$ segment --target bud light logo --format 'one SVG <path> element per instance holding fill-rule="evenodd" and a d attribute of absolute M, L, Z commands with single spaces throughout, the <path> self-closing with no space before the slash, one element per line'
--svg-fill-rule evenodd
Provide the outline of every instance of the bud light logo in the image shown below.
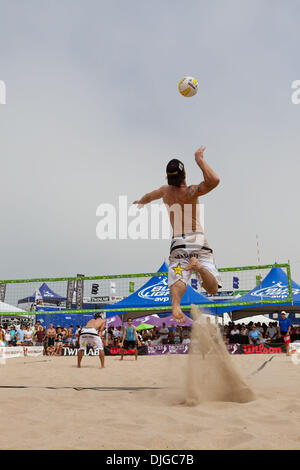
<path fill-rule="evenodd" d="M 158 282 L 147 287 L 138 292 L 138 296 L 141 298 L 157 302 L 169 302 L 170 300 L 168 282 L 167 277 L 158 277 L 159 282 Z"/>
<path fill-rule="evenodd" d="M 282 283 L 283 282 L 278 282 L 272 286 L 264 287 L 266 288 L 259 289 L 251 293 L 250 295 L 258 297 L 266 297 L 274 299 L 288 298 L 289 296 L 289 292 L 288 287 L 287 285 Z M 300 293 L 300 289 L 296 288 L 293 288 L 292 291 L 293 291 L 293 295 L 295 295 Z"/>

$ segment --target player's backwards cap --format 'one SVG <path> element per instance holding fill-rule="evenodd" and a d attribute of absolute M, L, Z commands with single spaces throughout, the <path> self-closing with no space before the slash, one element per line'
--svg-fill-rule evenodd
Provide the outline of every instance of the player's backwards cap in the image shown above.
<path fill-rule="evenodd" d="M 180 186 L 185 177 L 184 165 L 180 160 L 176 159 L 172 159 L 168 164 L 166 168 L 168 184 L 171 185 L 176 186 Z"/>

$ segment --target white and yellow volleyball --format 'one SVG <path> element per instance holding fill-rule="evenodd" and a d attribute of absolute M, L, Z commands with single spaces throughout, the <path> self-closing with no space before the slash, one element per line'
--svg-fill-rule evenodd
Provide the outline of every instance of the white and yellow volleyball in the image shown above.
<path fill-rule="evenodd" d="M 186 76 L 180 80 L 178 87 L 180 94 L 186 97 L 190 97 L 195 96 L 198 90 L 198 83 L 196 79 L 192 77 Z"/>

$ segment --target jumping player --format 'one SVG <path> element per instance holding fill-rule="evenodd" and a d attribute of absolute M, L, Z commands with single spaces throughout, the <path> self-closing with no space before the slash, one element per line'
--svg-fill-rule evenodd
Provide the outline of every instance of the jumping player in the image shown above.
<path fill-rule="evenodd" d="M 99 313 L 94 314 L 94 319 L 89 320 L 84 328 L 82 328 L 79 334 L 79 341 L 78 362 L 77 364 L 79 369 L 81 366 L 81 362 L 83 355 L 86 350 L 87 345 L 91 346 L 99 349 L 99 355 L 101 366 L 101 368 L 104 368 L 104 351 L 102 339 L 102 335 L 105 325 L 105 321 L 101 317 Z"/>
<path fill-rule="evenodd" d="M 200 223 L 200 219 L 198 198 L 213 190 L 219 183 L 219 179 L 204 159 L 205 147 L 201 146 L 195 153 L 195 160 L 203 174 L 204 181 L 197 185 L 186 186 L 186 174 L 183 163 L 176 159 L 171 160 L 166 167 L 168 184 L 143 196 L 140 200 L 133 202 L 141 206 L 162 198 L 169 213 L 170 222 L 173 230 L 173 236 L 170 248 L 168 280 L 172 305 L 172 315 L 179 322 L 185 322 L 185 317 L 180 306 L 180 301 L 186 290 L 187 284 L 193 271 L 197 272 L 200 281 L 204 289 L 210 294 L 216 293 L 221 285 L 221 280 L 214 261 L 213 251 L 208 244 L 203 230 Z"/>
<path fill-rule="evenodd" d="M 128 325 L 124 327 L 124 329 L 122 341 L 120 345 L 121 349 L 121 360 L 123 360 L 124 352 L 124 347 L 125 345 L 125 349 L 135 349 L 135 360 L 137 360 L 138 354 L 138 350 L 137 346 L 141 346 L 141 344 L 139 340 L 136 332 L 136 328 L 132 323 L 132 318 L 128 318 L 128 322 L 127 320 Z"/>

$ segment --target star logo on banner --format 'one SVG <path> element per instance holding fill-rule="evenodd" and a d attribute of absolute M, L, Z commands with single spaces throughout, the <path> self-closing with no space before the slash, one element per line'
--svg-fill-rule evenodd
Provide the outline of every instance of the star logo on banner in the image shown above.
<path fill-rule="evenodd" d="M 181 277 L 182 275 L 183 267 L 182 269 L 179 262 L 176 268 L 175 266 L 173 269 L 176 275 L 179 274 Z"/>

